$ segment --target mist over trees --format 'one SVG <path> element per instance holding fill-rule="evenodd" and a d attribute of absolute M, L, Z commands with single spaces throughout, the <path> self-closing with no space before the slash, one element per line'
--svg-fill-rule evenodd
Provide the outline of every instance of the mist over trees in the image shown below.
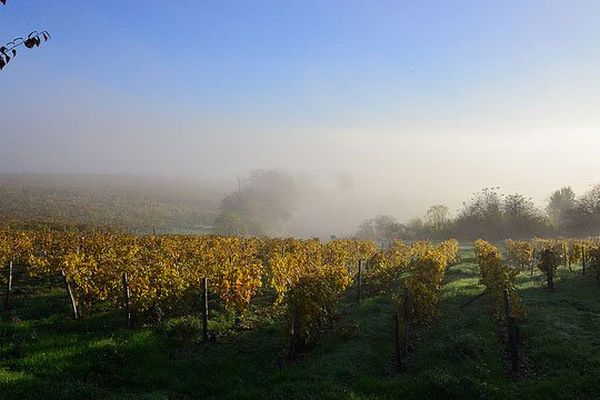
<path fill-rule="evenodd" d="M 365 220 L 359 227 L 356 236 L 361 239 L 365 239 L 385 241 L 406 236 L 407 228 L 404 224 L 398 223 L 394 217 L 387 215 L 381 215 L 376 217 Z"/>
<path fill-rule="evenodd" d="M 429 207 L 423 219 L 415 218 L 405 224 L 397 221 L 391 216 L 381 216 L 365 220 L 354 236 L 382 241 L 397 239 L 407 240 L 424 239 L 438 240 L 450 237 L 468 240 L 479 238 L 490 240 L 500 240 L 506 238 L 529 238 L 537 236 L 590 236 L 600 234 L 600 183 L 578 197 L 570 187 L 562 187 L 551 194 L 544 210 L 539 209 L 530 198 L 518 193 L 507 194 L 501 193 L 498 187 L 485 188 L 475 194 L 463 204 L 454 219 L 450 214 L 448 207 L 439 204 Z"/>
<path fill-rule="evenodd" d="M 450 221 L 448 212 L 447 218 L 442 225 L 438 220 L 433 221 L 428 218 L 432 217 L 428 211 L 426 222 L 421 218 L 414 218 L 406 223 L 400 223 L 394 217 L 387 215 L 382 215 L 365 220 L 360 226 L 355 236 L 360 239 L 367 239 L 382 242 L 387 242 L 395 239 L 410 240 L 417 240 L 425 238 L 430 238 L 437 239 L 447 236 L 447 231 Z M 437 211 L 443 211 L 443 209 L 437 209 Z"/>
<path fill-rule="evenodd" d="M 299 192 L 295 179 L 291 176 L 281 172 L 270 170 L 254 170 L 244 177 L 238 180 L 238 186 L 236 190 L 228 194 L 222 199 L 218 216 L 215 221 L 214 231 L 219 234 L 230 235 L 250 235 L 254 236 L 277 235 L 283 232 L 286 224 L 290 219 L 298 200 Z"/>
<path fill-rule="evenodd" d="M 83 230 L 97 226 L 137 232 L 217 233 L 226 235 L 291 236 L 328 238 L 333 233 L 340 237 L 349 235 L 384 242 L 396 239 L 409 240 L 441 240 L 452 237 L 465 240 L 543 237 L 585 237 L 600 235 L 600 183 L 579 194 L 566 185 L 549 193 L 545 204 L 534 204 L 531 198 L 519 193 L 504 193 L 497 187 L 487 188 L 475 193 L 457 210 L 451 211 L 446 205 L 438 203 L 426 208 L 422 216 L 403 221 L 390 214 L 373 216 L 360 223 L 352 213 L 357 211 L 363 216 L 367 199 L 356 200 L 356 193 L 335 189 L 327 191 L 312 177 L 299 174 L 293 175 L 273 170 L 255 170 L 240 178 L 234 190 L 224 182 L 178 180 L 137 176 L 119 176 L 7 174 L 0 175 L 0 203 L 7 206 L 0 208 L 0 225 L 13 225 L 17 221 L 28 226 L 73 226 Z M 354 207 L 348 210 L 337 209 L 353 202 Z M 335 230 L 342 220 L 346 227 Z M 372 211 L 379 208 L 368 204 Z M 358 228 L 354 233 L 352 224 Z"/>

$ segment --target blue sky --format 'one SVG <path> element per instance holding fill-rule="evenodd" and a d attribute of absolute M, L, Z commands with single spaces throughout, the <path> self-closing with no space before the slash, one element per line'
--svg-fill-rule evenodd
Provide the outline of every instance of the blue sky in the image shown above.
<path fill-rule="evenodd" d="M 0 11 L 0 36 L 9 38 L 27 33 L 31 28 L 48 28 L 56 39 L 43 50 L 22 57 L 0 79 L 13 81 L 10 87 L 15 89 L 32 80 L 29 73 L 40 70 L 45 80 L 67 85 L 80 80 L 149 107 L 166 107 L 170 111 L 193 112 L 250 118 L 264 116 L 310 124 L 337 124 L 344 121 L 370 123 L 371 119 L 393 121 L 393 114 L 410 114 L 413 110 L 452 112 L 467 104 L 483 90 L 492 91 L 525 85 L 553 67 L 574 74 L 586 64 L 598 65 L 596 46 L 600 37 L 597 21 L 600 14 L 600 3 L 592 1 L 429 1 L 191 1 L 33 1 L 13 0 Z"/>
<path fill-rule="evenodd" d="M 0 75 L 3 91 L 0 142 L 0 171 L 130 173 L 179 175 L 226 179 L 252 168 L 283 168 L 292 172 L 334 177 L 344 173 L 355 178 L 357 185 L 392 201 L 429 202 L 443 197 L 455 202 L 484 186 L 500 185 L 508 190 L 529 191 L 540 201 L 556 186 L 569 183 L 583 191 L 597 178 L 590 172 L 600 166 L 591 148 L 597 144 L 600 57 L 600 1 L 245 1 L 63 0 L 43 1 L 9 0 L 8 5 L 0 8 L 0 37 L 6 41 L 35 29 L 48 29 L 54 38 L 40 49 L 24 50 Z M 542 155 L 561 153 L 560 166 Z M 410 195 L 399 189 L 408 185 L 416 188 Z M 393 178 L 380 178 L 384 170 Z"/>

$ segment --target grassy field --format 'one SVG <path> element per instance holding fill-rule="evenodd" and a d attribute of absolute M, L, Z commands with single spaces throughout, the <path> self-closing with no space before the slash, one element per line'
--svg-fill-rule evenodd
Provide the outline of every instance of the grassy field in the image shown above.
<path fill-rule="evenodd" d="M 344 300 L 339 316 L 314 349 L 292 365 L 282 366 L 280 361 L 286 345 L 280 320 L 268 320 L 252 330 L 240 331 L 216 342 L 207 344 L 166 335 L 164 327 L 150 327 L 127 330 L 122 328 L 122 316 L 114 313 L 101 314 L 78 322 L 70 320 L 65 292 L 58 289 L 18 298 L 14 311 L 0 321 L 0 399 L 287 399 L 451 399 L 455 398 L 492 399 L 588 399 L 600 397 L 600 288 L 591 276 L 583 277 L 578 267 L 572 272 L 562 267 L 555 280 L 556 293 L 547 293 L 541 275 L 521 274 L 518 279 L 519 290 L 529 315 L 521 325 L 523 364 L 519 376 L 510 375 L 501 329 L 491 317 L 489 298 L 484 297 L 463 309 L 458 306 L 482 291 L 472 250 L 464 249 L 462 264 L 450 268 L 445 284 L 437 318 L 413 331 L 412 348 L 405 372 L 397 372 L 393 356 L 392 303 L 385 298 L 371 298 L 356 306 L 353 295 Z"/>

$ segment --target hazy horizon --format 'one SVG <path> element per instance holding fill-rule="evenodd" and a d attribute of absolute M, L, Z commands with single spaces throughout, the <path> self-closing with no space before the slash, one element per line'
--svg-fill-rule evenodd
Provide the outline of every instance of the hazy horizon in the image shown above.
<path fill-rule="evenodd" d="M 499 186 L 504 193 L 520 192 L 542 207 L 552 191 L 568 184 L 579 194 L 600 181 L 593 172 L 600 168 L 595 150 L 600 144 L 599 128 L 600 84 L 596 77 L 600 62 L 598 46 L 600 3 L 590 1 L 472 2 L 287 2 L 199 2 L 189 0 L 177 2 L 15 2 L 0 11 L 0 37 L 9 40 L 35 29 L 48 29 L 54 38 L 32 54 L 21 54 L 0 75 L 4 90 L 0 139 L 0 173 L 129 174 L 219 182 L 234 187 L 236 178 L 254 169 L 277 169 L 311 182 L 314 198 L 303 204 L 302 218 L 291 223 L 300 232 L 329 229 L 347 232 L 365 218 L 386 213 L 404 221 L 423 214 L 430 205 L 443 203 L 454 212 L 470 195 L 484 187 Z"/>

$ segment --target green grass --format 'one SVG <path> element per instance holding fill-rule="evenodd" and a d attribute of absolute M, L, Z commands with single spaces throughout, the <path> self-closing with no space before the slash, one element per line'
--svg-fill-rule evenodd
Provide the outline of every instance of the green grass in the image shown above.
<path fill-rule="evenodd" d="M 371 298 L 356 306 L 353 294 L 345 297 L 338 317 L 312 350 L 293 365 L 281 366 L 286 344 L 280 320 L 267 320 L 251 330 L 241 331 L 206 344 L 183 338 L 170 338 L 160 326 L 127 330 L 122 328 L 124 318 L 116 313 L 103 313 L 78 321 L 71 321 L 65 292 L 58 289 L 17 297 L 15 311 L 0 322 L 0 399 L 309 399 L 451 399 L 455 398 L 492 399 L 593 399 L 600 395 L 600 289 L 591 276 L 583 277 L 580 270 L 560 269 L 555 282 L 556 293 L 548 293 L 541 275 L 521 274 L 518 279 L 519 292 L 528 311 L 528 318 L 521 323 L 523 372 L 516 377 L 509 373 L 501 327 L 491 317 L 489 298 L 484 297 L 463 309 L 458 307 L 483 290 L 478 281 L 478 271 L 470 247 L 463 250 L 463 263 L 449 270 L 436 317 L 425 325 L 412 330 L 412 348 L 405 371 L 397 373 L 393 356 L 392 315 L 395 307 L 386 298 Z"/>

